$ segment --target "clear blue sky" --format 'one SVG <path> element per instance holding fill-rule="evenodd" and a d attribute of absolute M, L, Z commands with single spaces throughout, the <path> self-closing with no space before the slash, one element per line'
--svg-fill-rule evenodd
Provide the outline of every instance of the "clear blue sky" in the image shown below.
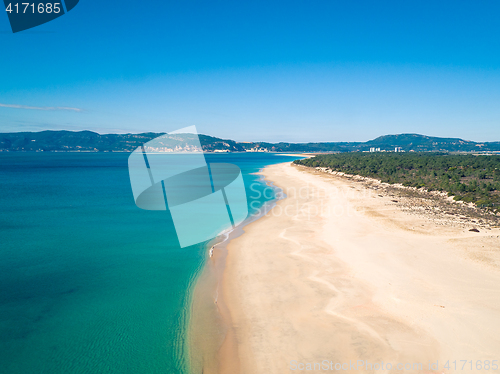
<path fill-rule="evenodd" d="M 202 133 L 238 140 L 298 141 L 364 141 L 385 134 L 411 132 L 437 136 L 450 136 L 479 141 L 500 140 L 500 1 L 314 1 L 151 1 L 147 2 L 82 0 L 69 14 L 41 26 L 15 35 L 11 33 L 6 14 L 0 15 L 0 131 L 36 131 L 46 129 L 91 130 L 99 132 L 165 132 L 195 124 Z"/>

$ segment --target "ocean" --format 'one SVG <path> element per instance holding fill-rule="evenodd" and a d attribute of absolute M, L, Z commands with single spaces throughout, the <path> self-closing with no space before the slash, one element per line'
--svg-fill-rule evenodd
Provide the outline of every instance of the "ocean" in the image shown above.
<path fill-rule="evenodd" d="M 187 335 L 190 306 L 190 293 L 207 257 L 207 242 L 181 249 L 168 212 L 141 210 L 135 206 L 129 180 L 126 153 L 47 153 L 0 153 L 0 372 L 7 374 L 40 374 L 113 373 L 122 374 L 189 373 L 189 351 Z M 274 199 L 274 190 L 266 186 L 255 173 L 267 165 L 295 160 L 299 157 L 262 153 L 206 154 L 207 161 L 233 163 L 241 168 L 249 199 L 249 210 L 254 213 L 265 203 Z"/>

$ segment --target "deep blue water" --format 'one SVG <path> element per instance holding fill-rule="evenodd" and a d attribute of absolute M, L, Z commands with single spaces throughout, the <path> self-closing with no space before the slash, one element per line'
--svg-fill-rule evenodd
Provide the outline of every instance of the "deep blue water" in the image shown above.
<path fill-rule="evenodd" d="M 0 372 L 10 374 L 135 373 L 187 373 L 186 325 L 189 308 L 189 290 L 206 257 L 206 243 L 180 249 L 169 214 L 163 211 L 143 211 L 135 206 L 130 186 L 127 165 L 128 153 L 0 153 Z M 254 208 L 273 197 L 271 189 L 256 200 L 256 189 L 262 192 L 266 187 L 253 174 L 265 165 L 294 160 L 292 157 L 269 154 L 223 154 L 207 156 L 209 161 L 235 163 L 241 167 L 247 189 L 254 182 L 253 191 L 248 191 Z"/>

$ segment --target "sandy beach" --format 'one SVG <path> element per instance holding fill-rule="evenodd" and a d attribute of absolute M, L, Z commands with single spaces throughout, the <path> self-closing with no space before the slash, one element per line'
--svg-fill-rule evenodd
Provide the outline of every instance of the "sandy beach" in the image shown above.
<path fill-rule="evenodd" d="M 289 164 L 278 164 L 263 169 L 265 178 L 284 190 L 288 198 L 279 201 L 269 214 L 245 227 L 245 233 L 229 243 L 221 290 L 228 332 L 218 355 L 218 372 L 225 374 L 243 374 L 350 371 L 364 372 L 404 372 L 411 373 L 484 372 L 488 361 L 488 372 L 495 372 L 493 360 L 500 364 L 500 230 L 488 223 L 487 219 L 470 219 L 437 212 L 440 208 L 431 207 L 433 215 L 418 211 L 421 203 L 357 181 Z M 468 360 L 464 371 L 460 360 Z M 483 370 L 476 369 L 479 361 Z M 415 209 L 407 209 L 412 203 Z"/>

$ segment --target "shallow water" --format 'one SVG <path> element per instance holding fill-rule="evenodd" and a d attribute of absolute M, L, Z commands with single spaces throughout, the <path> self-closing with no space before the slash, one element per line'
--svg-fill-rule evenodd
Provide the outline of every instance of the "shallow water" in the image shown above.
<path fill-rule="evenodd" d="M 168 212 L 140 210 L 135 206 L 130 188 L 126 153 L 0 153 L 0 359 L 3 373 L 121 373 L 187 373 L 189 364 L 186 333 L 190 307 L 190 291 L 206 257 L 206 243 L 180 249 Z M 266 165 L 293 160 L 294 157 L 265 154 L 223 154 L 206 156 L 208 161 L 235 163 L 241 167 L 253 212 L 273 197 L 272 188 L 264 195 L 265 186 L 254 173 Z"/>

